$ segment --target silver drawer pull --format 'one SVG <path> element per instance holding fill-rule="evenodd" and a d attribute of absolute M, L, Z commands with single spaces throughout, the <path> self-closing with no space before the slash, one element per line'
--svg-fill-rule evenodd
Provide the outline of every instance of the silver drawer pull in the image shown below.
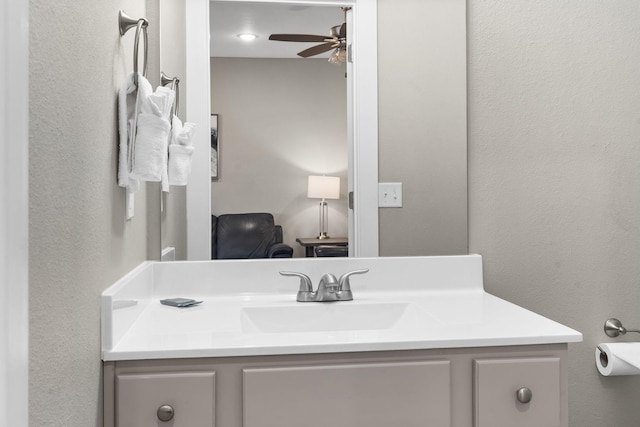
<path fill-rule="evenodd" d="M 532 391 L 528 388 L 527 387 L 523 387 L 519 389 L 518 389 L 516 393 L 516 397 L 519 402 L 524 404 L 529 403 L 532 399 L 533 395 Z"/>
<path fill-rule="evenodd" d="M 159 420 L 165 422 L 169 421 L 173 418 L 174 414 L 174 410 L 172 406 L 168 405 L 163 405 L 158 408 L 157 412 L 157 416 Z"/>

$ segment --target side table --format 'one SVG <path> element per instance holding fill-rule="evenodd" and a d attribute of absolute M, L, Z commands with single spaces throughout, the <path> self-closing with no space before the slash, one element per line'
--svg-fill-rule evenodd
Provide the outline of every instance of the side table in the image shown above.
<path fill-rule="evenodd" d="M 348 237 L 341 237 L 324 239 L 320 239 L 313 237 L 311 238 L 296 238 L 296 242 L 305 248 L 305 257 L 314 257 L 314 251 L 315 247 L 320 246 L 326 245 L 339 246 L 348 246 Z"/>

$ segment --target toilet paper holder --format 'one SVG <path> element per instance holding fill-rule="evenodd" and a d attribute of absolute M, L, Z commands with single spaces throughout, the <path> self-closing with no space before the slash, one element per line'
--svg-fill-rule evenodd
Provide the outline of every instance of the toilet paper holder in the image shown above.
<path fill-rule="evenodd" d="M 626 334 L 627 332 L 631 332 L 640 333 L 640 330 L 636 329 L 628 329 L 623 326 L 621 321 L 615 318 L 607 319 L 604 325 L 604 331 L 607 336 L 612 337 L 617 337 Z"/>
<path fill-rule="evenodd" d="M 631 332 L 640 333 L 640 330 L 636 329 L 628 329 L 624 327 L 619 319 L 615 318 L 610 318 L 605 321 L 604 327 L 604 331 L 607 336 L 612 337 L 617 337 L 626 334 L 627 332 Z M 600 345 L 598 345 L 597 348 L 599 352 L 600 361 L 603 367 L 607 366 L 609 362 L 608 357 L 606 353 Z"/>

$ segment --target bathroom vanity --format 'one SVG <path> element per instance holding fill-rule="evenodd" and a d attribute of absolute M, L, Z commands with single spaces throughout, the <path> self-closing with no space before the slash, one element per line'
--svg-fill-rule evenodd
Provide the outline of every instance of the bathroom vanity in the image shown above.
<path fill-rule="evenodd" d="M 104 418 L 106 427 L 144 426 L 293 427 L 403 426 L 458 427 L 567 426 L 567 346 L 583 338 L 578 332 L 483 292 L 481 256 L 473 256 L 305 260 L 144 263 L 103 293 Z M 354 300 L 327 303 L 297 302 L 298 280 L 278 274 L 281 270 L 304 272 L 316 283 L 325 272 L 339 274 L 366 267 L 370 272 L 350 278 Z M 173 297 L 193 298 L 204 302 L 188 308 L 167 307 L 158 301 Z"/>

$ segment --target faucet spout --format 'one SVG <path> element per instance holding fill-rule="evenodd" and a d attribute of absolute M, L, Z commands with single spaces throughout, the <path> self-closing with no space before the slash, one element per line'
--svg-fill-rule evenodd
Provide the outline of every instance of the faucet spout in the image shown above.
<path fill-rule="evenodd" d="M 321 278 L 316 292 L 315 301 L 337 301 L 338 299 L 337 293 L 339 289 L 339 284 L 338 280 L 335 275 L 329 273 L 325 273 Z"/>

